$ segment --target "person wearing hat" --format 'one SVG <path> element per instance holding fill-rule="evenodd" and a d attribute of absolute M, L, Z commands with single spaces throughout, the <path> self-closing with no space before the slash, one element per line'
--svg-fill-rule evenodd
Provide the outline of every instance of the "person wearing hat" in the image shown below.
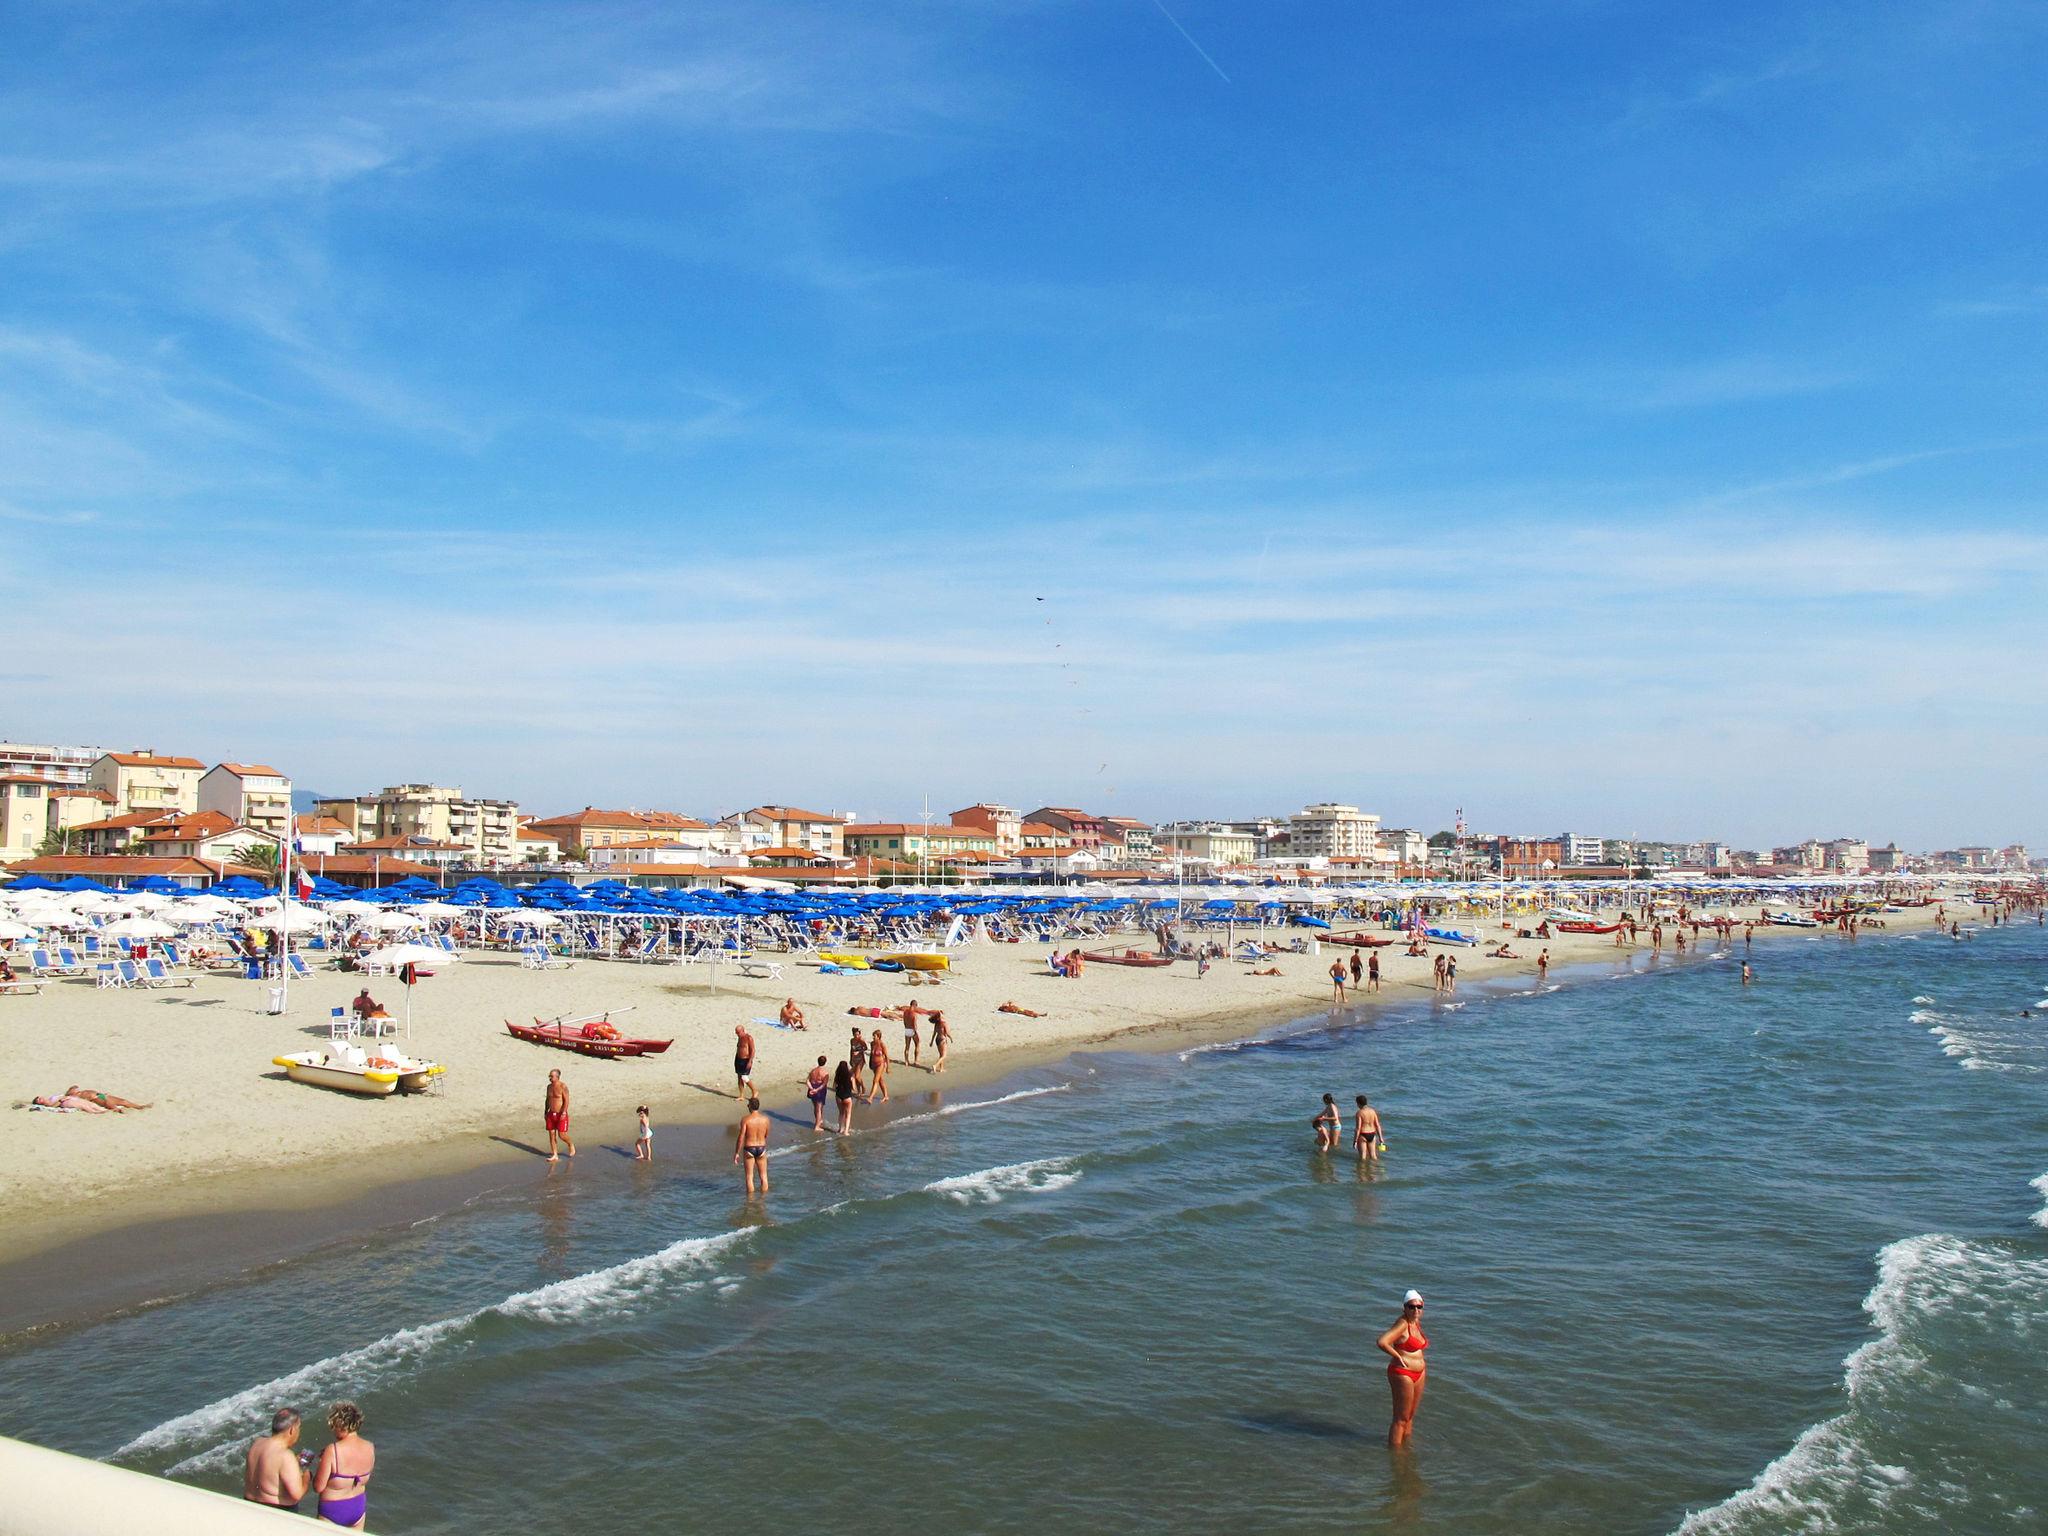
<path fill-rule="evenodd" d="M 1418 1290 L 1407 1290 L 1400 1319 L 1377 1339 L 1377 1347 L 1389 1357 L 1388 1376 L 1392 1399 L 1392 1416 L 1388 1438 L 1389 1446 L 1405 1445 L 1409 1442 L 1413 1420 L 1424 1390 L 1427 1369 L 1423 1354 L 1429 1343 L 1420 1328 L 1425 1301 Z"/>

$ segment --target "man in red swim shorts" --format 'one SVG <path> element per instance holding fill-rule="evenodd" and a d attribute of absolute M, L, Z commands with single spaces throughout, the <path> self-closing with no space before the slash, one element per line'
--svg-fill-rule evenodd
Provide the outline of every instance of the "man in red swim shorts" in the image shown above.
<path fill-rule="evenodd" d="M 572 1159 L 577 1153 L 569 1134 L 569 1091 L 559 1069 L 550 1070 L 544 1102 L 544 1124 L 549 1140 L 548 1162 L 558 1162 L 557 1139 Z"/>

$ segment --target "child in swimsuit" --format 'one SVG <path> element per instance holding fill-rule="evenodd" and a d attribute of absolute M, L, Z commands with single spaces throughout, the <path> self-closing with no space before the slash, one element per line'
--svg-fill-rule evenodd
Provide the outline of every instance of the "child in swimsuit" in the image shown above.
<path fill-rule="evenodd" d="M 648 1106 L 642 1104 L 636 1111 L 638 1119 L 638 1137 L 634 1156 L 637 1161 L 651 1161 L 652 1138 Z"/>

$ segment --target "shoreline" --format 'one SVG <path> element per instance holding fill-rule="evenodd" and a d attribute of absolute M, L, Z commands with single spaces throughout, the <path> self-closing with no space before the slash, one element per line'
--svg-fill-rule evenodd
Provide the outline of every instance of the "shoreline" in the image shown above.
<path fill-rule="evenodd" d="M 107 1191 L 55 1209 L 0 1203 L 11 1224 L 9 1254 L 0 1271 L 0 1344 L 148 1307 L 390 1229 L 429 1220 L 548 1176 L 533 1111 L 494 1117 L 380 1154 L 375 1170 L 349 1169 L 338 1179 L 332 1164 L 305 1158 L 276 1167 L 236 1167 L 192 1175 L 166 1187 Z M 892 1067 L 890 1107 L 856 1104 L 854 1135 L 942 1105 L 956 1092 L 1027 1087 L 1075 1056 L 1110 1050 L 1150 1053 L 1250 1038 L 1275 1024 L 1305 1024 L 1338 1011 L 1295 993 L 1256 999 L 1233 987 L 1210 1006 L 1056 1031 L 952 1056 L 942 1082 L 914 1068 Z M 723 1155 L 737 1107 L 731 1093 L 686 1078 L 633 1090 L 654 1108 L 657 1168 L 700 1176 Z M 1600 938 L 1553 957 L 1548 987 L 1710 961 L 1719 945 L 1703 945 L 1681 958 Z M 574 1168 L 633 1171 L 629 1108 L 611 1125 L 621 1082 L 574 1105 L 586 1137 Z M 1466 967 L 1485 956 L 1461 951 L 1460 1003 L 1519 990 L 1536 978 L 1533 956 Z M 1425 1009 L 1440 1000 L 1426 982 L 1390 973 L 1385 991 L 1348 999 L 1342 1013 L 1354 1024 L 1401 1003 Z M 762 1103 L 777 1120 L 778 1138 L 811 1136 L 807 1104 L 793 1075 L 787 1096 L 773 1089 L 779 1070 L 763 1070 Z M 570 1056 L 561 1066 L 581 1086 L 611 1064 Z M 1788 935 L 1843 941 L 1833 930 L 1760 929 L 1759 938 Z M 1871 938 L 1932 926 L 1930 912 Z M 356 1110 L 384 1105 L 300 1090 Z M 1148 980 L 1196 980 L 1187 973 L 1124 973 Z M 1324 969 L 1332 951 L 1290 958 Z M 597 1119 L 617 1135 L 590 1134 Z M 566 1054 L 519 1047 L 550 1059 Z M 894 1021 L 882 1021 L 894 1047 Z M 92 1129 L 112 1121 L 90 1116 Z"/>

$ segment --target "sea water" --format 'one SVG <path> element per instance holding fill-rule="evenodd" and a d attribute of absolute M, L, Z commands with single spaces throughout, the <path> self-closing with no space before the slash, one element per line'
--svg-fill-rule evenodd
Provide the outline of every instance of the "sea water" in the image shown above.
<path fill-rule="evenodd" d="M 345 1244 L 136 1312 L 19 1339 L 0 1349 L 0 1432 L 227 1490 L 237 1486 L 240 1447 L 284 1401 L 308 1414 L 353 1397 L 379 1450 L 370 1522 L 379 1531 L 756 1529 L 1553 1532 L 1999 1532 L 2048 1528 L 2048 1125 L 2048 933 L 2015 926 L 1959 943 L 1930 936 L 1796 937 L 1757 944 L 1755 985 L 1739 983 L 1740 949 L 1679 964 L 1645 959 L 1458 1000 L 1314 1017 L 1216 1049 L 1079 1056 L 996 1087 L 931 1093 L 907 1070 L 913 1114 L 847 1140 L 811 1135 L 807 1113 L 778 1123 L 773 1195 L 750 1206 L 724 1158 L 633 1166 L 589 1124 L 581 1158 L 432 1221 Z M 1430 1372 L 1411 1451 L 1387 1450 L 1388 1386 L 1374 1343 L 1411 1285 L 1426 1293 Z M 1378 1166 L 1312 1152 L 1308 1123 L 1323 1092 L 1371 1095 L 1391 1143 Z"/>

